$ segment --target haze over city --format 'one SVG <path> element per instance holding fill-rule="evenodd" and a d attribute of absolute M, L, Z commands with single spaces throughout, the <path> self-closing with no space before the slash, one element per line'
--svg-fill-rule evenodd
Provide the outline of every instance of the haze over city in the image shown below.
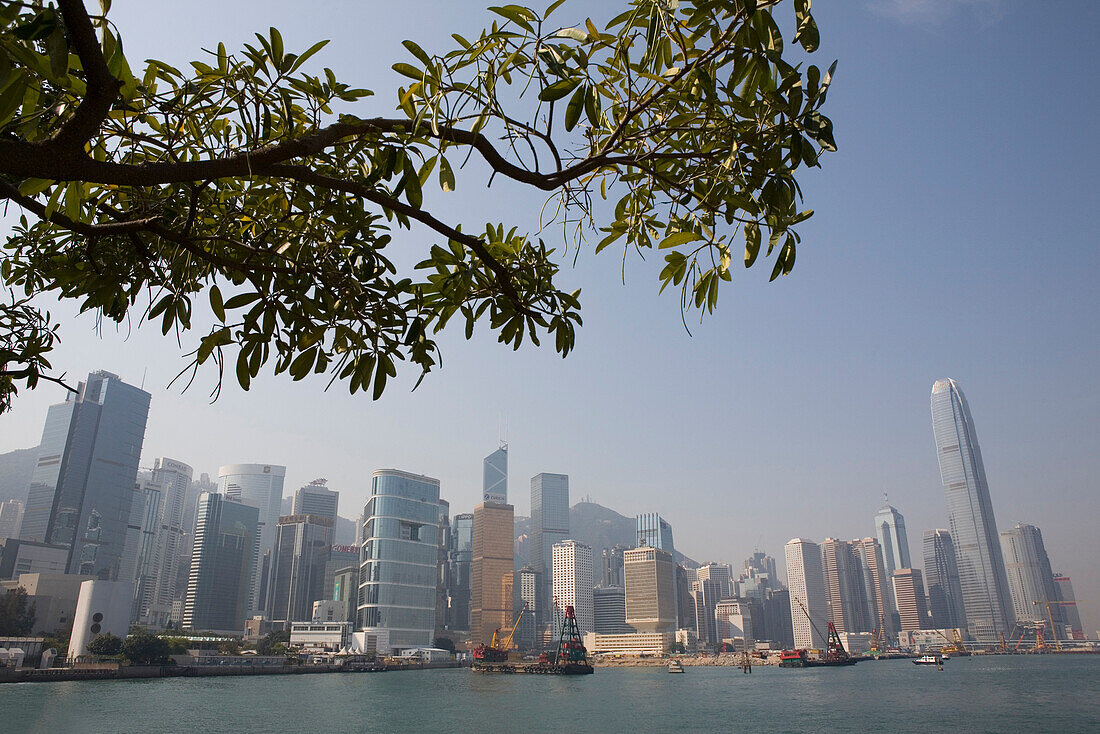
<path fill-rule="evenodd" d="M 1100 9 L 1085 3 L 1059 13 L 1030 14 L 1021 3 L 929 3 L 842 3 L 814 7 L 824 42 L 818 56 L 841 61 L 829 103 L 840 150 L 800 181 L 815 216 L 805 224 L 793 274 L 768 285 L 766 269 L 735 273 L 714 315 L 682 325 L 675 295 L 655 293 L 660 260 L 583 252 L 561 279 L 582 288 L 583 323 L 576 351 L 563 361 L 546 348 L 513 351 L 480 332 L 470 341 L 443 336 L 443 366 L 410 393 L 415 376 L 404 374 L 377 403 L 317 376 L 298 383 L 264 374 L 247 394 L 229 380 L 214 405 L 207 402 L 214 375 L 202 371 L 188 392 L 168 386 L 195 342 L 178 346 L 154 328 L 101 327 L 66 304 L 49 307 L 65 327 L 52 363 L 75 381 L 94 369 L 109 370 L 153 393 L 141 466 L 168 455 L 214 476 L 222 463 L 267 462 L 287 465 L 287 492 L 319 476 L 341 493 L 341 514 L 354 516 L 365 499 L 372 470 L 392 467 L 437 477 L 453 512 L 467 511 L 480 499 L 482 459 L 504 434 L 510 445 L 510 494 L 518 514 L 527 514 L 527 482 L 538 471 L 569 473 L 573 502 L 586 497 L 625 514 L 658 511 L 677 529 L 677 547 L 693 559 L 738 563 L 756 547 L 781 559 L 788 538 L 866 537 L 885 494 L 905 515 L 914 554 L 921 532 L 947 523 L 927 404 L 933 380 L 954 377 L 966 392 L 975 418 L 999 529 L 1027 521 L 1041 528 L 1055 568 L 1072 576 L 1079 599 L 1100 601 L 1097 476 L 1100 472 L 1097 325 L 1100 305 L 1093 282 L 1100 258 L 1086 217 L 1099 156 L 1079 124 L 1100 112 L 1088 74 L 1098 56 L 1086 29 L 1096 28 Z M 488 19 L 478 3 L 410 3 L 395 11 L 352 7 L 303 17 L 297 3 L 218 5 L 220 23 L 207 22 L 215 3 L 194 4 L 192 14 L 173 19 L 172 34 L 155 33 L 140 4 L 123 4 L 111 11 L 133 59 L 153 56 L 181 64 L 221 40 L 234 48 L 271 24 L 282 29 L 289 49 L 332 37 L 319 62 L 377 95 L 365 103 L 383 115 L 391 109 L 395 79 L 387 63 L 402 58 L 401 39 L 414 38 L 427 48 L 446 48 L 453 29 L 478 30 Z M 533 229 L 542 201 L 525 191 L 460 183 L 456 193 L 437 196 L 439 210 L 473 226 L 496 217 Z M 64 396 L 60 387 L 46 385 L 20 395 L 0 424 L 0 452 L 37 445 L 47 407 Z M 428 236 L 416 229 L 396 233 L 394 251 Z M 1100 618 L 1087 600 L 1080 608 L 1091 633 Z M 568 11 L 574 15 L 609 13 L 610 3 Z"/>

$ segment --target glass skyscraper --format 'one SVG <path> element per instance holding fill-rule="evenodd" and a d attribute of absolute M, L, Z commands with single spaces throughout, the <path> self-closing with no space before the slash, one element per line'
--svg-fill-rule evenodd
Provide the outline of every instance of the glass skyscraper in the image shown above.
<path fill-rule="evenodd" d="M 286 622 L 299 622 L 312 620 L 312 602 L 327 597 L 324 585 L 326 565 L 330 555 L 335 520 L 323 515 L 302 514 L 280 517 L 276 530 L 269 596 L 266 606 L 269 619 Z"/>
<path fill-rule="evenodd" d="M 942 528 L 925 532 L 923 537 L 924 575 L 928 593 L 930 611 L 934 628 L 966 628 L 966 617 L 962 602 L 962 596 L 955 550 L 950 533 Z"/>
<path fill-rule="evenodd" d="M 1017 524 L 1013 529 L 1000 533 L 1003 554 L 1005 559 L 1008 581 L 1017 620 L 1036 622 L 1049 621 L 1045 601 L 1058 601 L 1059 595 L 1055 586 L 1052 568 L 1039 527 L 1028 524 Z M 1065 632 L 1061 628 L 1063 620 L 1062 606 L 1051 604 L 1049 616 L 1055 626 L 1054 633 L 1060 640 Z"/>
<path fill-rule="evenodd" d="M 283 496 L 283 484 L 286 470 L 284 466 L 254 464 L 225 465 L 219 468 L 218 491 L 230 499 L 254 505 L 259 508 L 259 530 L 252 568 L 253 574 L 249 599 L 249 617 L 263 611 L 268 594 L 267 584 L 269 577 L 276 530 L 280 513 Z"/>
<path fill-rule="evenodd" d="M 636 516 L 638 546 L 652 547 L 661 549 L 674 554 L 674 547 L 672 526 L 657 513 L 647 513 Z"/>
<path fill-rule="evenodd" d="M 569 538 L 569 477 L 563 474 L 541 473 L 531 478 L 532 547 L 530 558 L 532 567 L 539 573 L 542 580 L 538 603 L 535 607 L 540 622 L 546 622 L 550 617 L 545 616 L 550 609 L 550 590 L 553 573 L 553 547 Z"/>
<path fill-rule="evenodd" d="M 37 465 L 33 472 L 20 537 L 65 547 L 69 550 L 68 573 L 90 575 L 106 580 L 119 580 L 123 563 L 137 472 L 150 405 L 150 394 L 124 382 L 111 372 L 94 371 L 65 402 L 50 407 L 44 427 Z"/>
<path fill-rule="evenodd" d="M 507 504 L 507 483 L 508 449 L 507 444 L 502 443 L 499 448 L 484 459 L 483 464 L 483 502 L 499 504 Z"/>
<path fill-rule="evenodd" d="M 904 519 L 901 513 L 894 507 L 887 504 L 878 511 L 875 517 L 876 533 L 881 546 L 888 573 L 891 577 L 897 569 L 912 568 Z"/>
<path fill-rule="evenodd" d="M 238 634 L 243 627 L 247 613 L 255 545 L 258 534 L 258 507 L 238 502 L 219 494 L 203 492 L 199 497 L 192 559 L 182 621 L 183 629 L 220 631 Z"/>
<path fill-rule="evenodd" d="M 390 647 L 431 646 L 435 629 L 439 544 L 439 480 L 394 469 L 375 471 L 372 480 L 371 495 L 364 508 L 363 545 L 357 615 L 358 628 L 369 631 L 388 629 Z"/>
<path fill-rule="evenodd" d="M 932 422 L 942 482 L 945 492 L 951 535 L 955 545 L 960 584 L 968 629 L 971 635 L 983 642 L 997 642 L 1001 633 L 1009 635 L 1015 621 L 1003 557 L 981 454 L 971 413 L 966 398 L 954 379 L 935 381 L 931 396 Z"/>

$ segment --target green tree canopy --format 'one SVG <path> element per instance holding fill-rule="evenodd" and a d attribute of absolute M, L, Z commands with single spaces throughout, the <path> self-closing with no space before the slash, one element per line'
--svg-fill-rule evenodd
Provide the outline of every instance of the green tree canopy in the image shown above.
<path fill-rule="evenodd" d="M 30 602 L 26 589 L 21 586 L 14 589 L 6 590 L 0 597 L 0 636 L 27 636 L 33 628 L 36 616 L 36 602 Z"/>
<path fill-rule="evenodd" d="M 105 633 L 97 636 L 88 643 L 87 648 L 88 652 L 93 655 L 104 656 L 113 656 L 121 654 L 123 650 L 123 640 L 117 636 L 109 633 Z"/>
<path fill-rule="evenodd" d="M 142 630 L 142 631 L 130 634 L 122 644 L 121 651 L 132 663 L 139 665 L 147 665 L 164 662 L 172 652 L 168 641 L 158 636 Z"/>
<path fill-rule="evenodd" d="M 794 173 L 834 147 L 831 121 L 820 113 L 833 74 L 792 57 L 816 49 L 820 37 L 807 0 L 793 0 L 794 38 L 803 51 L 787 48 L 772 11 L 780 0 L 634 0 L 601 28 L 590 20 L 565 26 L 560 0 L 543 12 L 514 5 L 492 8 L 496 21 L 475 36 L 454 35 L 455 47 L 432 53 L 407 40 L 408 57 L 392 66 L 404 80 L 391 116 L 375 116 L 365 99 L 372 93 L 340 81 L 334 72 L 307 73 L 326 41 L 292 53 L 274 28 L 240 50 L 218 49 L 183 70 L 153 59 L 139 68 L 127 57 L 104 0 L 99 15 L 89 15 L 82 0 L 0 2 L 0 196 L 23 211 L 0 262 L 6 297 L 0 304 L 0 408 L 20 386 L 62 378 L 48 361 L 59 330 L 34 299 L 47 292 L 114 321 L 133 316 L 185 336 L 201 309 L 215 325 L 194 338 L 188 374 L 209 363 L 247 387 L 266 365 L 297 380 L 320 373 L 379 397 L 401 360 L 410 362 L 422 377 L 438 363 L 435 335 L 457 316 L 468 338 L 479 320 L 512 347 L 549 338 L 563 357 L 574 347 L 580 293 L 558 286 L 560 256 L 519 222 L 444 221 L 423 205 L 425 188 L 456 189 L 464 160 L 479 157 L 497 179 L 546 193 L 549 212 L 572 246 L 662 252 L 661 288 L 679 288 L 681 309 L 713 310 L 736 256 L 747 266 L 772 255 L 771 278 L 791 272 L 799 239 L 793 227 L 808 217 Z M 426 243 L 417 268 L 401 273 L 388 254 L 394 229 L 415 228 Z"/>
<path fill-rule="evenodd" d="M 283 654 L 290 641 L 290 630 L 278 630 L 269 633 L 260 639 L 257 644 L 256 649 L 258 654 L 267 656 Z"/>

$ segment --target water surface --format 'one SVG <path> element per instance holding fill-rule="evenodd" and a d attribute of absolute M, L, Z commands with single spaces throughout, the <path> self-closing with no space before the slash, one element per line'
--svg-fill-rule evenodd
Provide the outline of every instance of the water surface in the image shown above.
<path fill-rule="evenodd" d="M 393 673 L 0 684 L 0 731 L 39 734 L 86 732 L 129 734 L 195 734 L 199 732 L 340 734 L 346 733 L 501 732 L 773 732 L 1100 732 L 1100 655 L 1074 656 L 1001 656 L 950 660 L 942 671 L 905 660 L 867 662 L 848 668 L 792 670 L 757 666 L 749 676 L 734 668 L 688 667 L 685 675 L 670 675 L 662 668 L 598 669 L 595 675 L 576 677 L 482 675 L 466 670 L 406 671 Z"/>

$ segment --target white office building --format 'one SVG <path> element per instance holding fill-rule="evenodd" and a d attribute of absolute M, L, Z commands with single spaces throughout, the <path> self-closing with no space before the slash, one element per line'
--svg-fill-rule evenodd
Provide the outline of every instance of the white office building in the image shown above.
<path fill-rule="evenodd" d="M 795 648 L 802 649 L 824 649 L 827 643 L 826 634 L 828 622 L 828 605 L 820 546 L 812 541 L 796 537 L 785 545 L 788 585 L 791 598 L 791 614 Z"/>
<path fill-rule="evenodd" d="M 566 607 L 573 606 L 578 626 L 582 635 L 594 631 L 593 570 L 593 557 L 591 547 L 573 540 L 567 540 L 553 546 L 552 552 L 553 574 L 553 596 L 555 623 L 556 628 L 561 623 Z"/>

